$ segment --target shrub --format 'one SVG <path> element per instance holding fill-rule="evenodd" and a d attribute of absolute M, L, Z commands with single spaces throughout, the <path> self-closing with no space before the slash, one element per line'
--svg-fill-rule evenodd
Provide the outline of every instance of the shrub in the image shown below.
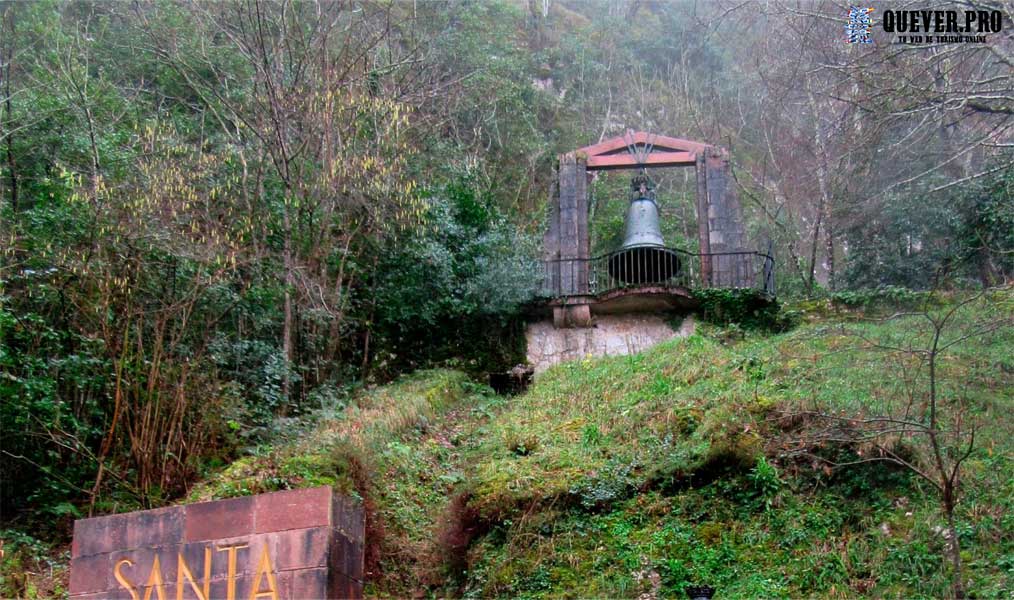
<path fill-rule="evenodd" d="M 721 326 L 733 325 L 747 329 L 775 332 L 787 331 L 799 324 L 800 319 L 797 313 L 783 310 L 781 304 L 775 299 L 771 299 L 758 290 L 746 289 L 733 289 L 706 288 L 693 291 L 693 295 L 698 304 L 698 311 L 703 320 Z"/>

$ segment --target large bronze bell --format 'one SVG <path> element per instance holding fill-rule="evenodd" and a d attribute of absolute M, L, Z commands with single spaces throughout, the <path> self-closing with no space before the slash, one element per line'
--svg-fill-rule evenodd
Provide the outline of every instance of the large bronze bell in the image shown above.
<path fill-rule="evenodd" d="M 649 180 L 644 174 L 632 179 L 632 194 L 625 221 L 626 226 L 624 242 L 620 250 L 612 254 L 608 260 L 608 271 L 611 277 L 626 284 L 638 285 L 665 284 L 680 273 L 681 263 L 677 253 L 665 248 L 660 229 L 659 212 Z"/>

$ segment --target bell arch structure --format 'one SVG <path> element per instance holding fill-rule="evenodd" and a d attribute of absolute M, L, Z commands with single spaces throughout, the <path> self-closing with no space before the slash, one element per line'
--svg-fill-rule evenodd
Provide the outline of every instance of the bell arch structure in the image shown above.
<path fill-rule="evenodd" d="M 557 324 L 581 325 L 588 322 L 595 291 L 589 232 L 589 183 L 591 172 L 601 170 L 677 167 L 695 168 L 696 178 L 696 208 L 700 249 L 693 285 L 700 287 L 753 287 L 758 283 L 757 271 L 753 266 L 756 253 L 747 249 L 741 208 L 731 178 L 728 151 L 718 146 L 640 131 L 629 131 L 625 134 L 559 156 L 558 180 L 544 237 L 545 279 L 555 304 L 570 307 L 563 316 L 555 309 Z M 763 266 L 764 290 L 768 292 L 770 256 Z"/>

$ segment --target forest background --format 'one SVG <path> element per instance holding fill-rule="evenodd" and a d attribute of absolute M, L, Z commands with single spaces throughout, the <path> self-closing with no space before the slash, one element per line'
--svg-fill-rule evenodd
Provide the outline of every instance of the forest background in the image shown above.
<path fill-rule="evenodd" d="M 289 2 L 3 2 L 0 7 L 0 514 L 6 535 L 65 540 L 74 517 L 160 505 L 185 495 L 193 482 L 309 414 L 340 413 L 355 389 L 435 364 L 481 373 L 513 366 L 521 340 L 520 315 L 537 290 L 539 246 L 558 155 L 634 128 L 727 147 L 751 241 L 776 256 L 782 300 L 860 294 L 867 290 L 975 289 L 1006 284 L 1014 275 L 1014 5 L 981 0 L 946 7 L 1004 11 L 1004 29 L 985 44 L 897 45 L 878 37 L 872 46 L 843 43 L 847 6 L 834 2 L 681 2 L 556 0 Z M 694 182 L 689 172 L 673 170 L 655 174 L 668 243 L 695 251 Z M 609 174 L 594 180 L 593 244 L 610 250 L 622 234 L 626 176 Z"/>

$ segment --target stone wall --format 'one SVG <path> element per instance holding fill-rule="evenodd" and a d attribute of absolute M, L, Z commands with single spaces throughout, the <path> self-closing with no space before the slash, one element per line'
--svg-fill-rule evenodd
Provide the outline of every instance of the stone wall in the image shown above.
<path fill-rule="evenodd" d="M 679 330 L 674 330 L 662 316 L 650 314 L 596 315 L 592 327 L 563 329 L 554 327 L 553 322 L 547 320 L 530 323 L 526 329 L 527 361 L 538 374 L 551 366 L 562 362 L 592 357 L 624 355 L 638 353 L 668 339 L 690 335 L 693 330 L 693 320 L 688 316 Z"/>
<path fill-rule="evenodd" d="M 70 598 L 75 600 L 112 599 L 248 599 L 361 598 L 364 554 L 364 512 L 358 503 L 334 493 L 330 487 L 318 487 L 79 520 L 75 522 L 71 565 Z"/>

